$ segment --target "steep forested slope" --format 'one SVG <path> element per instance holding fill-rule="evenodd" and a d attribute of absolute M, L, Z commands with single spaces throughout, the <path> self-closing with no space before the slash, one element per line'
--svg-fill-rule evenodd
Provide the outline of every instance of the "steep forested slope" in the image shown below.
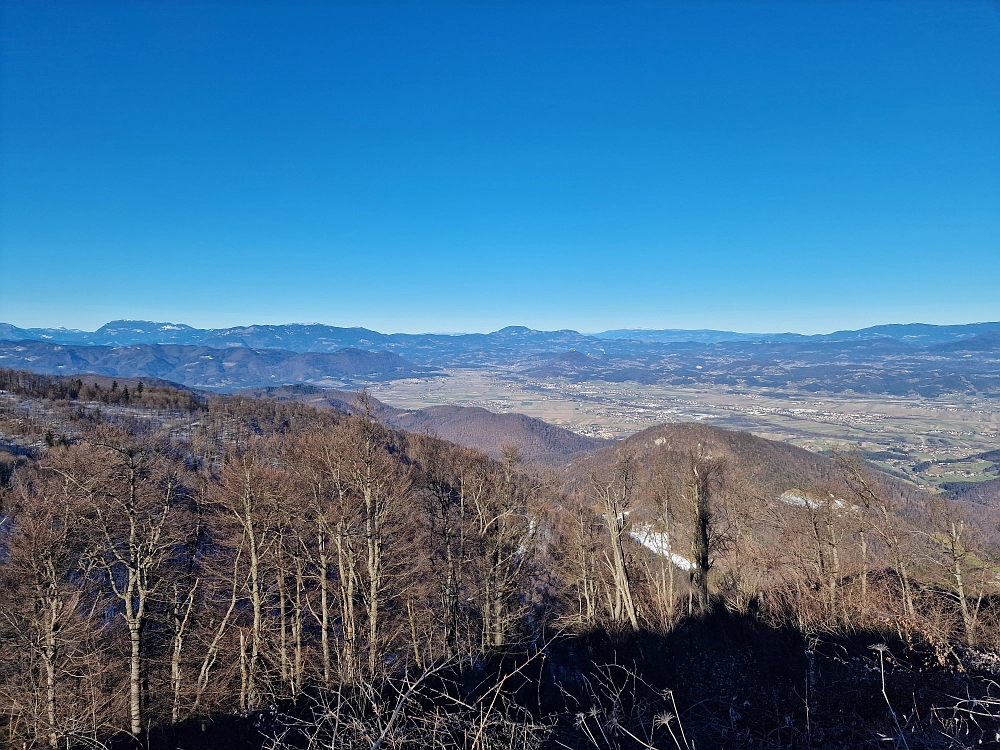
<path fill-rule="evenodd" d="M 4 737 L 15 746 L 97 747 L 402 748 L 858 747 L 892 742 L 901 747 L 965 747 L 991 741 L 1000 728 L 993 691 L 1000 668 L 1000 599 L 994 552 L 976 518 L 945 498 L 917 500 L 852 454 L 836 461 L 748 435 L 689 425 L 656 428 L 567 465 L 564 485 L 532 473 L 510 453 L 501 460 L 427 435 L 393 429 L 373 418 L 374 404 L 319 410 L 293 400 L 193 394 L 163 385 L 95 390 L 96 399 L 75 379 L 5 373 L 0 406 L 0 504 L 0 695 Z"/>

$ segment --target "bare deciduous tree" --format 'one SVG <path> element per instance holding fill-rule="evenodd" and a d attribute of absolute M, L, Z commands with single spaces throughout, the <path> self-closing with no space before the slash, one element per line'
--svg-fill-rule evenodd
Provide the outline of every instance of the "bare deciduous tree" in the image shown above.
<path fill-rule="evenodd" d="M 600 478 L 596 474 L 591 476 L 591 485 L 594 496 L 601 508 L 610 536 L 610 554 L 605 558 L 612 577 L 614 588 L 614 597 L 610 607 L 615 621 L 621 622 L 627 619 L 633 629 L 638 629 L 639 625 L 625 551 L 627 532 L 630 526 L 629 516 L 634 498 L 635 481 L 634 456 L 624 451 L 618 458 L 611 477 Z"/>

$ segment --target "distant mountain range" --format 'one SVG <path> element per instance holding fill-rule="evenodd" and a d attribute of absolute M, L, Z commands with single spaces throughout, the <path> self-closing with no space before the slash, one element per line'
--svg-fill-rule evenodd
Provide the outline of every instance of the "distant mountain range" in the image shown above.
<path fill-rule="evenodd" d="M 393 353 L 346 349 L 335 352 L 295 352 L 277 349 L 257 349 L 234 347 L 224 349 L 176 344 L 139 344 L 120 346 L 60 344 L 30 340 L 0 342 L 0 366 L 50 374 L 90 373 L 118 377 L 154 377 L 194 387 L 228 390 L 256 385 L 296 382 L 342 384 L 359 380 L 367 382 L 432 374 L 434 370 L 416 365 Z"/>
<path fill-rule="evenodd" d="M 825 334 L 808 335 L 791 333 L 742 333 L 714 330 L 652 329 L 617 329 L 595 334 L 596 338 L 662 343 L 692 342 L 711 343 L 760 341 L 768 342 L 837 341 L 856 341 L 888 339 L 924 346 L 961 340 L 994 331 L 1000 331 L 1000 321 L 959 325 L 893 324 L 875 326 L 858 330 L 846 330 Z"/>
<path fill-rule="evenodd" d="M 298 352 L 326 352 L 349 348 L 397 352 L 414 359 L 447 353 L 496 351 L 501 350 L 537 351 L 568 350 L 602 352 L 609 346 L 617 348 L 618 343 L 686 343 L 763 342 L 779 343 L 861 341 L 887 339 L 920 346 L 959 341 L 993 331 L 1000 331 L 1000 321 L 959 325 L 897 324 L 876 326 L 858 330 L 812 335 L 788 333 L 740 333 L 727 331 L 667 329 L 660 330 L 620 329 L 589 335 L 570 330 L 539 331 L 520 326 L 510 326 L 490 334 L 386 334 L 363 328 L 347 328 L 318 324 L 257 325 L 219 329 L 198 329 L 184 324 L 118 320 L 110 322 L 93 332 L 61 328 L 21 328 L 0 322 L 0 340 L 36 340 L 62 344 L 117 346 L 144 344 L 170 344 L 199 345 L 214 348 L 236 347 L 281 349 Z"/>
<path fill-rule="evenodd" d="M 345 328 L 316 324 L 259 325 L 221 329 L 198 329 L 180 324 L 143 321 L 113 321 L 92 332 L 63 329 L 23 329 L 0 323 L 0 340 L 35 340 L 68 345 L 129 346 L 139 344 L 164 344 L 197 345 L 220 349 L 237 347 L 257 349 L 281 349 L 296 352 L 331 352 L 349 348 L 373 351 L 391 351 L 418 361 L 447 359 L 452 363 L 468 358 L 503 356 L 515 351 L 547 351 L 555 347 L 562 349 L 591 345 L 600 349 L 602 340 L 572 331 L 545 332 L 514 326 L 489 334 L 385 334 L 363 328 Z"/>
<path fill-rule="evenodd" d="M 182 324 L 115 320 L 93 332 L 59 329 L 24 329 L 0 323 L 0 366 L 63 374 L 88 372 L 123 377 L 159 377 L 192 386 L 225 390 L 294 383 L 334 386 L 438 374 L 446 368 L 480 368 L 536 380 L 660 383 L 684 386 L 717 385 L 840 392 L 935 395 L 952 392 L 1000 395 L 1000 322 L 944 326 L 917 324 L 887 325 L 821 335 L 736 333 L 722 331 L 616 330 L 588 336 L 572 330 L 540 331 L 514 325 L 488 334 L 385 334 L 362 328 L 343 328 L 318 324 L 263 325 L 220 329 L 198 329 Z"/>

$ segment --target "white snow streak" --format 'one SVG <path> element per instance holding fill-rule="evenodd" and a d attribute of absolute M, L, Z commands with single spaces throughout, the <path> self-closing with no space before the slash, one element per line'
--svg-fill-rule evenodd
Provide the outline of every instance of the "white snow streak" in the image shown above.
<path fill-rule="evenodd" d="M 629 532 L 629 536 L 643 546 L 657 554 L 668 557 L 671 562 L 680 569 L 687 571 L 693 570 L 695 566 L 693 562 L 675 553 L 671 552 L 666 534 L 656 531 L 650 526 L 639 526 L 633 531 Z"/>
<path fill-rule="evenodd" d="M 821 508 L 826 501 L 798 490 L 788 490 L 781 495 L 778 500 L 788 505 L 798 507 L 806 507 L 813 510 Z M 859 510 L 859 507 L 855 505 L 850 505 L 845 501 L 830 495 L 833 498 L 831 503 L 833 510 L 842 510 L 849 509 L 853 511 Z"/>

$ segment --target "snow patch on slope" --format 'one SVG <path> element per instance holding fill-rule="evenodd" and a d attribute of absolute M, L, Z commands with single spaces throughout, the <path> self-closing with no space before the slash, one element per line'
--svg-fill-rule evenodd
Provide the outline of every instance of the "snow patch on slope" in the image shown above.
<path fill-rule="evenodd" d="M 695 563 L 671 551 L 666 533 L 655 531 L 650 525 L 634 527 L 633 531 L 629 532 L 629 536 L 641 545 L 659 555 L 668 557 L 671 563 L 683 570 L 690 571 L 695 568 Z"/>

